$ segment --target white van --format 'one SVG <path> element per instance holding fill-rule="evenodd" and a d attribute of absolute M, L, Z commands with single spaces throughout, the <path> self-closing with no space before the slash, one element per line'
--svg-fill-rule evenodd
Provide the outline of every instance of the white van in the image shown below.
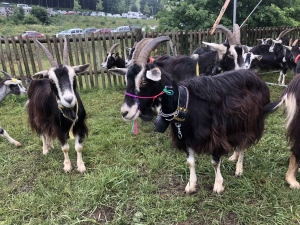
<path fill-rule="evenodd" d="M 117 28 L 116 28 L 114 32 L 130 32 L 130 27 L 128 26 L 121 26 Z"/>
<path fill-rule="evenodd" d="M 78 35 L 83 34 L 83 30 L 80 28 L 74 28 L 67 30 L 64 34 L 64 36 L 69 35 L 67 36 L 72 36 L 72 34 Z"/>

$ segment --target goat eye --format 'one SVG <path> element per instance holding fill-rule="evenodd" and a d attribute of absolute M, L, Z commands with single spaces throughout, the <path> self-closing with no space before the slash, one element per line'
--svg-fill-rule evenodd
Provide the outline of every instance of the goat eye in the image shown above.
<path fill-rule="evenodd" d="M 148 83 L 144 80 L 142 80 L 140 84 L 142 86 L 146 85 Z"/>
<path fill-rule="evenodd" d="M 50 84 L 51 83 L 53 83 L 55 82 L 51 79 L 49 79 Z"/>

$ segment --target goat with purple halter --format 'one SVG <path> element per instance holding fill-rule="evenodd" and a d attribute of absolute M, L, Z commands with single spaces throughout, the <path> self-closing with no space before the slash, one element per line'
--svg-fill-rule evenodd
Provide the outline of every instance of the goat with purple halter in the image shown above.
<path fill-rule="evenodd" d="M 236 176 L 242 175 L 243 169 L 243 157 L 245 149 L 259 141 L 263 133 L 264 127 L 264 120 L 263 107 L 270 102 L 269 90 L 266 84 L 253 70 L 237 70 L 214 76 L 199 76 L 191 75 L 190 80 L 178 81 L 169 73 L 154 63 L 146 63 L 150 53 L 166 37 L 158 37 L 141 48 L 137 45 L 133 58 L 133 64 L 128 68 L 127 77 L 126 93 L 121 108 L 121 115 L 125 121 L 134 121 L 141 115 L 145 117 L 153 117 L 153 108 L 161 108 L 160 113 L 154 128 L 162 133 L 170 124 L 170 129 L 172 140 L 175 146 L 187 153 L 187 160 L 190 170 L 190 177 L 185 189 L 186 193 L 195 192 L 197 180 L 195 168 L 195 153 L 212 155 L 212 162 L 216 176 L 213 191 L 219 193 L 223 192 L 224 188 L 220 167 L 220 158 L 235 148 L 238 160 L 236 166 Z"/>
<path fill-rule="evenodd" d="M 107 55 L 104 61 L 104 62 L 101 63 L 101 67 L 105 69 L 110 69 L 114 67 L 121 68 L 125 68 L 125 60 L 124 60 L 120 57 L 118 51 L 117 53 L 113 53 L 114 50 L 118 47 L 119 43 L 115 43 L 110 49 L 108 53 L 107 51 Z"/>
<path fill-rule="evenodd" d="M 27 110 L 29 115 L 28 120 L 32 130 L 42 137 L 43 145 L 43 154 L 46 155 L 51 147 L 53 149 L 52 139 L 57 137 L 61 144 L 62 150 L 64 154 L 64 171 L 69 172 L 72 168 L 68 153 L 69 151 L 69 146 L 67 140 L 75 136 L 75 149 L 77 153 L 77 170 L 81 173 L 85 172 L 86 170 L 82 157 L 82 143 L 84 138 L 88 133 L 88 129 L 86 125 L 86 113 L 82 102 L 76 87 L 76 74 L 87 71 L 90 65 L 89 64 L 74 66 L 68 66 L 68 52 L 66 38 L 64 42 L 63 61 L 63 65 L 58 65 L 49 51 L 45 48 L 43 44 L 37 41 L 39 47 L 43 50 L 50 62 L 51 66 L 48 70 L 42 71 L 32 75 L 32 79 L 28 92 L 28 97 Z"/>
<path fill-rule="evenodd" d="M 26 89 L 21 85 L 21 81 L 13 77 L 7 73 L 3 71 L 0 71 L 2 73 L 5 75 L 5 78 L 1 80 L 0 81 L 0 103 L 7 95 L 12 94 L 18 95 L 27 93 L 26 92 Z M 8 140 L 10 143 L 15 145 L 16 146 L 21 146 L 21 144 L 10 136 L 1 126 L 0 129 L 0 136 L 1 136 Z"/>

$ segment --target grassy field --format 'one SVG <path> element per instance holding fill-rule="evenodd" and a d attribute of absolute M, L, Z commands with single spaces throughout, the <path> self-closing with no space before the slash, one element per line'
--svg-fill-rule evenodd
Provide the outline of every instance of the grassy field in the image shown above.
<path fill-rule="evenodd" d="M 0 35 L 5 35 L 9 36 L 13 35 L 13 36 L 22 34 L 25 30 L 35 30 L 40 32 L 46 35 L 52 35 L 57 33 L 63 30 L 66 30 L 72 28 L 80 28 L 84 29 L 89 27 L 104 28 L 116 28 L 120 26 L 131 25 L 137 25 L 143 27 L 158 25 L 158 20 L 133 19 L 121 18 L 97 17 L 90 16 L 72 15 L 60 15 L 58 16 L 50 17 L 51 24 L 46 26 L 44 25 L 33 25 L 15 24 L 11 21 L 5 17 L 0 18 L 1 25 L 0 30 Z"/>
<path fill-rule="evenodd" d="M 83 176 L 74 169 L 67 174 L 63 172 L 63 156 L 59 144 L 55 142 L 55 148 L 46 156 L 42 155 L 42 143 L 39 137 L 31 132 L 27 123 L 27 115 L 24 109 L 26 96 L 17 97 L 13 96 L 7 97 L 0 105 L 1 124 L 15 139 L 21 142 L 22 146 L 18 148 L 11 145 L 4 139 L 0 138 L 0 225 L 25 224 L 31 225 L 68 224 L 95 224 L 136 225 L 157 224 L 161 225 L 238 224 L 300 224 L 300 204 L 299 191 L 289 189 L 284 179 L 288 164 L 289 152 L 285 135 L 285 118 L 281 109 L 267 118 L 264 136 L 259 143 L 246 151 L 243 176 L 239 178 L 234 177 L 235 165 L 224 156 L 221 170 L 225 181 L 225 192 L 220 195 L 212 193 L 214 174 L 210 156 L 198 156 L 196 169 L 198 180 L 197 192 L 192 195 L 184 195 L 184 189 L 189 177 L 189 171 L 186 161 L 185 155 L 172 147 L 167 132 L 163 134 L 153 132 L 152 123 L 144 123 L 139 120 L 139 132 L 136 136 L 130 132 L 131 124 L 123 121 L 120 115 L 120 109 L 124 94 L 124 86 L 101 90 L 83 90 L 81 94 L 88 116 L 89 137 L 84 141 L 83 159 L 88 170 Z M 283 87 L 270 86 L 273 101 L 283 92 Z M 74 168 L 76 167 L 76 154 L 74 148 L 74 142 L 70 141 L 70 157 Z M 266 74 L 263 79 L 273 82 L 277 80 L 277 75 Z M 289 74 L 288 81 L 292 78 Z"/>

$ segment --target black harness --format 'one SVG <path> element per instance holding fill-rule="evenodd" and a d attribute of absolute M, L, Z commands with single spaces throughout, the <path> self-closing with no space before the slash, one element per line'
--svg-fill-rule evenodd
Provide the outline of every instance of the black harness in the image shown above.
<path fill-rule="evenodd" d="M 177 109 L 173 113 L 167 114 L 163 113 L 161 109 L 159 115 L 156 120 L 154 126 L 155 131 L 163 133 L 167 128 L 170 123 L 170 122 L 174 123 L 178 130 L 178 136 L 181 140 L 182 134 L 180 129 L 181 125 L 185 120 L 186 116 L 188 112 L 189 93 L 187 88 L 184 86 L 179 86 L 178 89 L 179 92 Z"/>

